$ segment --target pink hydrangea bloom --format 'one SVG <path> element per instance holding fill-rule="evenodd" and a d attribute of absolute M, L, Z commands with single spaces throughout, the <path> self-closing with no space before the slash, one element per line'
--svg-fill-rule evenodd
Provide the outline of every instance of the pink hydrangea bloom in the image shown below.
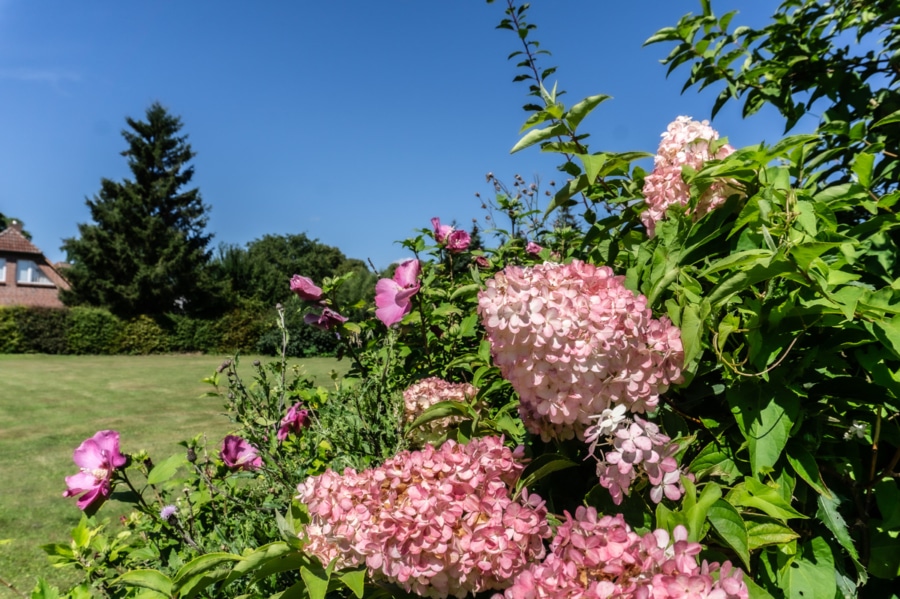
<path fill-rule="evenodd" d="M 257 448 L 242 438 L 234 435 L 227 435 L 223 441 L 223 446 L 220 452 L 220 457 L 228 468 L 235 470 L 245 470 L 249 471 L 256 470 L 262 467 L 262 460 L 258 453 Z"/>
<path fill-rule="evenodd" d="M 615 598 L 676 599 L 747 599 L 749 592 L 740 569 L 732 569 L 729 561 L 720 566 L 716 563 L 698 563 L 697 556 L 701 549 L 701 544 L 688 542 L 686 528 L 677 526 L 672 537 L 661 528 L 642 536 L 634 532 L 620 515 L 599 517 L 594 508 L 578 507 L 574 518 L 566 512 L 566 520 L 558 529 L 550 547 L 550 553 L 542 563 L 534 563 L 516 577 L 512 585 L 496 598 L 517 599 L 559 599 L 573 597 L 589 599 Z M 712 574 L 719 569 L 719 580 L 714 580 Z"/>
<path fill-rule="evenodd" d="M 301 300 L 310 301 L 317 301 L 321 299 L 323 294 L 322 289 L 315 285 L 310 278 L 294 274 L 290 282 L 290 288 Z"/>
<path fill-rule="evenodd" d="M 598 462 L 597 473 L 600 485 L 608 489 L 615 504 L 620 504 L 635 480 L 642 476 L 649 480 L 651 485 L 650 496 L 655 503 L 659 503 L 663 495 L 676 502 L 685 491 L 681 481 L 682 473 L 674 457 L 679 446 L 659 430 L 658 426 L 637 416 L 626 418 L 624 412 L 616 414 L 623 406 L 619 405 L 615 410 L 605 410 L 599 417 L 597 423 L 588 428 L 585 434 L 585 441 L 589 443 L 591 453 Z"/>
<path fill-rule="evenodd" d="M 379 467 L 358 473 L 347 468 L 341 476 L 329 470 L 298 485 L 299 499 L 307 505 L 311 520 L 304 531 L 309 544 L 304 549 L 326 563 L 337 557 L 337 568 L 366 565 L 371 577 L 396 584 L 408 592 L 432 598 L 458 597 L 508 586 L 508 581 L 546 553 L 542 540 L 550 535 L 544 503 L 538 496 L 525 493 L 514 502 L 510 492 L 522 470 L 516 454 L 504 446 L 498 437 L 475 438 L 465 446 L 450 440 L 438 449 L 428 445 L 422 451 L 402 452 Z"/>
<path fill-rule="evenodd" d="M 689 166 L 698 171 L 710 159 L 722 159 L 736 151 L 728 144 L 719 147 L 715 153 L 710 153 L 710 142 L 719 138 L 719 133 L 709 126 L 708 121 L 697 122 L 686 116 L 679 116 L 664 133 L 654 160 L 654 169 L 645 179 L 643 192 L 648 208 L 640 215 L 650 237 L 655 236 L 655 223 L 665 217 L 666 209 L 674 204 L 687 205 L 690 198 L 689 188 L 682 178 L 682 166 Z M 724 203 L 728 196 L 736 192 L 725 182 L 716 182 L 702 195 L 697 204 L 694 218 L 699 218 Z"/>
<path fill-rule="evenodd" d="M 111 491 L 111 481 L 114 470 L 125 465 L 127 459 L 119 452 L 119 433 L 111 429 L 96 432 L 91 438 L 84 440 L 73 453 L 73 460 L 80 469 L 80 473 L 64 478 L 68 489 L 63 493 L 64 497 L 80 496 L 77 502 L 77 508 L 86 511 L 94 511 L 109 498 Z"/>
<path fill-rule="evenodd" d="M 302 430 L 310 425 L 309 410 L 302 408 L 302 404 L 298 403 L 291 406 L 280 422 L 280 426 L 277 432 L 277 439 L 282 442 L 291 434 L 300 434 Z"/>
<path fill-rule="evenodd" d="M 659 394 L 680 380 L 684 353 L 679 330 L 665 317 L 654 319 L 643 295 L 636 295 L 625 287 L 621 276 L 615 276 L 610 268 L 574 261 L 567 265 L 547 263 L 527 268 L 510 266 L 489 279 L 479 297 L 478 311 L 491 343 L 495 363 L 520 396 L 519 412 L 528 430 L 546 439 L 582 437 L 594 417 L 613 405 L 624 404 L 630 411 L 643 412 L 657 406 Z"/>
<path fill-rule="evenodd" d="M 418 260 L 410 259 L 398 265 L 392 279 L 381 279 L 377 282 L 375 299 L 376 307 L 376 317 L 389 327 L 398 322 L 411 310 L 411 298 L 418 292 L 420 285 L 418 278 L 421 266 Z"/>
<path fill-rule="evenodd" d="M 451 383 L 436 377 L 431 377 L 419 381 L 408 388 L 403 392 L 404 404 L 404 422 L 408 426 L 431 406 L 443 401 L 469 402 L 477 393 L 477 389 L 469 383 Z M 459 421 L 460 417 L 447 417 L 432 421 L 420 427 L 413 432 L 417 437 L 421 437 L 442 432 L 454 423 Z"/>

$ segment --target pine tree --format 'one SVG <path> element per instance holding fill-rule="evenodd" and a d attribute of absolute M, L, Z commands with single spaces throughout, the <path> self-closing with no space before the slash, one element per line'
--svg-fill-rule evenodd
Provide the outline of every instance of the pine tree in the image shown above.
<path fill-rule="evenodd" d="M 87 201 L 93 223 L 78 225 L 80 237 L 64 239 L 63 247 L 71 267 L 65 271 L 72 288 L 61 297 L 67 304 L 84 304 L 105 307 L 124 318 L 141 314 L 157 315 L 182 309 L 194 313 L 203 311 L 211 305 L 213 295 L 208 275 L 210 234 L 205 233 L 208 207 L 203 204 L 198 188 L 188 189 L 195 168 L 188 164 L 195 155 L 185 135 L 179 135 L 182 125 L 180 118 L 172 115 L 159 103 L 154 103 L 146 110 L 146 121 L 126 118 L 129 128 L 121 132 L 129 147 L 121 154 L 126 157 L 133 177 L 119 182 L 101 178 L 100 193 Z"/>

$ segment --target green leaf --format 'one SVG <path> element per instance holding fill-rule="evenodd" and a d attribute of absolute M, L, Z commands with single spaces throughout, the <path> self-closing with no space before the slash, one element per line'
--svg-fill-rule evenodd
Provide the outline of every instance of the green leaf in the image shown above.
<path fill-rule="evenodd" d="M 535 129 L 530 131 L 521 138 L 510 151 L 511 154 L 540 142 L 545 141 L 554 137 L 565 135 L 567 132 L 566 126 L 560 122 L 556 124 L 542 129 Z"/>
<path fill-rule="evenodd" d="M 787 447 L 786 456 L 791 466 L 797 474 L 815 490 L 820 495 L 831 497 L 831 493 L 826 486 L 821 476 L 814 456 L 802 446 L 797 443 L 790 443 Z"/>
<path fill-rule="evenodd" d="M 444 303 L 439 306 L 432 311 L 432 316 L 444 317 L 453 314 L 461 314 L 461 310 L 452 304 Z"/>
<path fill-rule="evenodd" d="M 710 294 L 709 301 L 713 307 L 719 307 L 735 294 L 751 286 L 763 281 L 792 272 L 795 268 L 785 259 L 775 259 L 769 265 L 758 264 L 747 270 L 740 271 L 732 275 L 717 285 Z"/>
<path fill-rule="evenodd" d="M 871 187 L 872 181 L 872 175 L 874 164 L 874 155 L 864 152 L 856 154 L 851 165 L 851 171 L 855 174 L 860 185 L 867 189 Z"/>
<path fill-rule="evenodd" d="M 753 384 L 739 387 L 732 387 L 727 394 L 732 413 L 747 441 L 750 454 L 751 465 L 754 473 L 766 473 L 770 472 L 780 456 L 787 442 L 791 428 L 796 420 L 799 410 L 799 399 L 791 390 L 778 387 Z"/>
<path fill-rule="evenodd" d="M 553 472 L 574 467 L 578 464 L 559 454 L 542 454 L 531 462 L 523 471 L 516 485 L 516 495 L 524 488 L 528 487 Z"/>
<path fill-rule="evenodd" d="M 700 479 L 712 476 L 718 476 L 723 478 L 729 483 L 734 481 L 740 476 L 740 472 L 734 461 L 730 458 L 728 454 L 724 453 L 715 442 L 709 442 L 700 452 L 690 464 L 688 471 L 694 474 Z"/>
<path fill-rule="evenodd" d="M 722 494 L 720 485 L 713 483 L 707 483 L 704 487 L 695 505 L 691 506 L 686 512 L 688 534 L 690 542 L 699 542 L 701 538 L 704 523 L 708 516 L 710 510 L 715 503 L 720 500 Z"/>
<path fill-rule="evenodd" d="M 186 454 L 183 452 L 171 456 L 162 462 L 156 465 L 150 472 L 147 479 L 148 485 L 156 485 L 165 482 L 172 478 L 180 467 L 187 464 Z"/>
<path fill-rule="evenodd" d="M 358 599 L 362 599 L 365 589 L 366 568 L 361 568 L 363 569 L 346 571 L 342 572 L 338 577 L 354 594 Z"/>
<path fill-rule="evenodd" d="M 475 417 L 475 415 L 467 404 L 461 402 L 448 400 L 436 403 L 423 412 L 409 427 L 410 430 L 414 429 L 432 421 L 451 416 L 459 416 L 471 419 Z"/>
<path fill-rule="evenodd" d="M 43 577 L 39 577 L 37 581 L 36 585 L 31 593 L 31 599 L 59 599 L 59 592 L 58 588 L 50 585 Z"/>
<path fill-rule="evenodd" d="M 226 580 L 226 584 L 246 574 L 251 571 L 268 563 L 280 559 L 294 550 L 283 541 L 276 541 L 258 548 L 248 555 L 243 556 L 243 559 L 235 565 Z"/>
<path fill-rule="evenodd" d="M 803 545 L 802 556 L 788 561 L 779 571 L 780 585 L 786 592 L 786 597 L 792 599 L 803 599 L 834 598 L 837 590 L 834 568 L 833 556 L 830 547 L 820 536 Z"/>
<path fill-rule="evenodd" d="M 778 488 L 764 484 L 750 477 L 745 477 L 744 482 L 734 486 L 725 499 L 734 506 L 755 508 L 768 515 L 779 520 L 784 521 L 795 518 L 806 519 L 807 517 L 792 507 L 782 496 Z"/>
<path fill-rule="evenodd" d="M 680 327 L 684 353 L 684 363 L 685 367 L 689 366 L 702 352 L 702 327 L 704 316 L 701 312 L 702 308 L 708 314 L 709 305 L 705 301 L 699 306 L 696 304 L 692 303 L 685 306 L 682 313 L 682 319 Z"/>
<path fill-rule="evenodd" d="M 153 590 L 162 594 L 168 597 L 172 597 L 172 589 L 173 585 L 172 580 L 162 573 L 156 570 L 143 569 L 128 571 L 113 581 L 111 584 L 145 588 Z"/>
<path fill-rule="evenodd" d="M 477 294 L 480 289 L 481 289 L 481 285 L 477 284 L 468 284 L 459 287 L 455 289 L 452 293 L 450 297 L 451 300 L 456 299 L 460 297 L 471 297 Z"/>
<path fill-rule="evenodd" d="M 330 576 L 323 572 L 323 577 L 304 566 L 300 568 L 301 576 L 308 590 L 310 599 L 324 599 L 327 592 Z"/>
<path fill-rule="evenodd" d="M 216 552 L 202 555 L 190 561 L 180 568 L 175 576 L 173 582 L 176 586 L 185 579 L 217 568 L 223 564 L 243 560 L 242 556 L 234 554 L 222 552 Z"/>
<path fill-rule="evenodd" d="M 611 98 L 607 95 L 600 94 L 598 95 L 590 96 L 581 101 L 576 104 L 566 113 L 565 118 L 572 130 L 576 130 L 581 121 L 602 102 Z"/>
<path fill-rule="evenodd" d="M 838 511 L 840 502 L 837 498 L 830 496 L 820 495 L 817 499 L 819 505 L 816 515 L 819 520 L 823 522 L 832 533 L 840 544 L 854 560 L 859 560 L 859 555 L 857 549 L 850 535 L 845 521 Z"/>
<path fill-rule="evenodd" d="M 747 527 L 738 511 L 727 501 L 719 499 L 709 508 L 707 516 L 712 526 L 721 537 L 738 555 L 746 568 L 750 569 L 749 559 L 750 545 Z"/>
<path fill-rule="evenodd" d="M 883 118 L 873 124 L 870 128 L 873 128 L 897 122 L 900 122 L 900 109 Z"/>
<path fill-rule="evenodd" d="M 765 520 L 761 521 L 753 520 L 745 521 L 748 535 L 749 550 L 753 551 L 761 547 L 771 545 L 784 545 L 795 539 L 799 538 L 799 535 L 790 528 L 773 520 Z"/>
<path fill-rule="evenodd" d="M 900 577 L 900 531 L 894 530 L 887 530 L 877 525 L 871 533 L 870 548 L 870 559 L 868 564 L 869 572 L 876 577 L 890 580 Z"/>

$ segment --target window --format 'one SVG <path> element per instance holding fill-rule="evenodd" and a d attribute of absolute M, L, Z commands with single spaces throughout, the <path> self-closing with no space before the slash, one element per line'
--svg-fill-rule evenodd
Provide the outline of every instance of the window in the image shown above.
<path fill-rule="evenodd" d="M 0 258 L 0 284 L 5 284 L 6 278 L 6 258 Z"/>
<path fill-rule="evenodd" d="M 50 280 L 37 265 L 35 262 L 28 260 L 19 260 L 17 264 L 17 283 L 53 284 Z"/>

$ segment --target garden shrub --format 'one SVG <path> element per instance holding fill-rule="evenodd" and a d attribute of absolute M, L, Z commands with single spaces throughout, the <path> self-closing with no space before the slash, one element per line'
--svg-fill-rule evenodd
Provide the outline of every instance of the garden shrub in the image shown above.
<path fill-rule="evenodd" d="M 199 352 L 206 353 L 215 352 L 218 344 L 217 329 L 217 321 L 212 319 L 202 319 L 180 314 L 168 314 L 166 326 L 169 335 L 170 351 L 177 352 Z"/>
<path fill-rule="evenodd" d="M 16 323 L 16 311 L 20 308 L 0 306 L 0 353 L 20 353 L 21 341 Z"/>
<path fill-rule="evenodd" d="M 28 353 L 65 354 L 67 350 L 67 337 L 69 324 L 68 309 L 37 307 L 19 307 L 14 310 L 14 314 L 19 341 L 19 352 Z"/>
<path fill-rule="evenodd" d="M 115 342 L 117 353 L 136 355 L 145 355 L 169 351 L 169 342 L 168 335 L 164 328 L 149 316 L 143 315 L 130 319 L 124 323 Z"/>
<path fill-rule="evenodd" d="M 117 343 L 123 325 L 122 321 L 105 309 L 78 306 L 69 309 L 69 328 L 67 334 L 67 341 L 68 353 L 75 354 L 91 354 L 98 355 L 111 354 L 118 350 Z"/>
<path fill-rule="evenodd" d="M 238 307 L 226 313 L 218 319 L 214 327 L 216 342 L 214 351 L 218 353 L 244 353 L 254 351 L 259 338 L 267 320 L 267 311 L 262 303 L 254 300 L 241 300 Z"/>

